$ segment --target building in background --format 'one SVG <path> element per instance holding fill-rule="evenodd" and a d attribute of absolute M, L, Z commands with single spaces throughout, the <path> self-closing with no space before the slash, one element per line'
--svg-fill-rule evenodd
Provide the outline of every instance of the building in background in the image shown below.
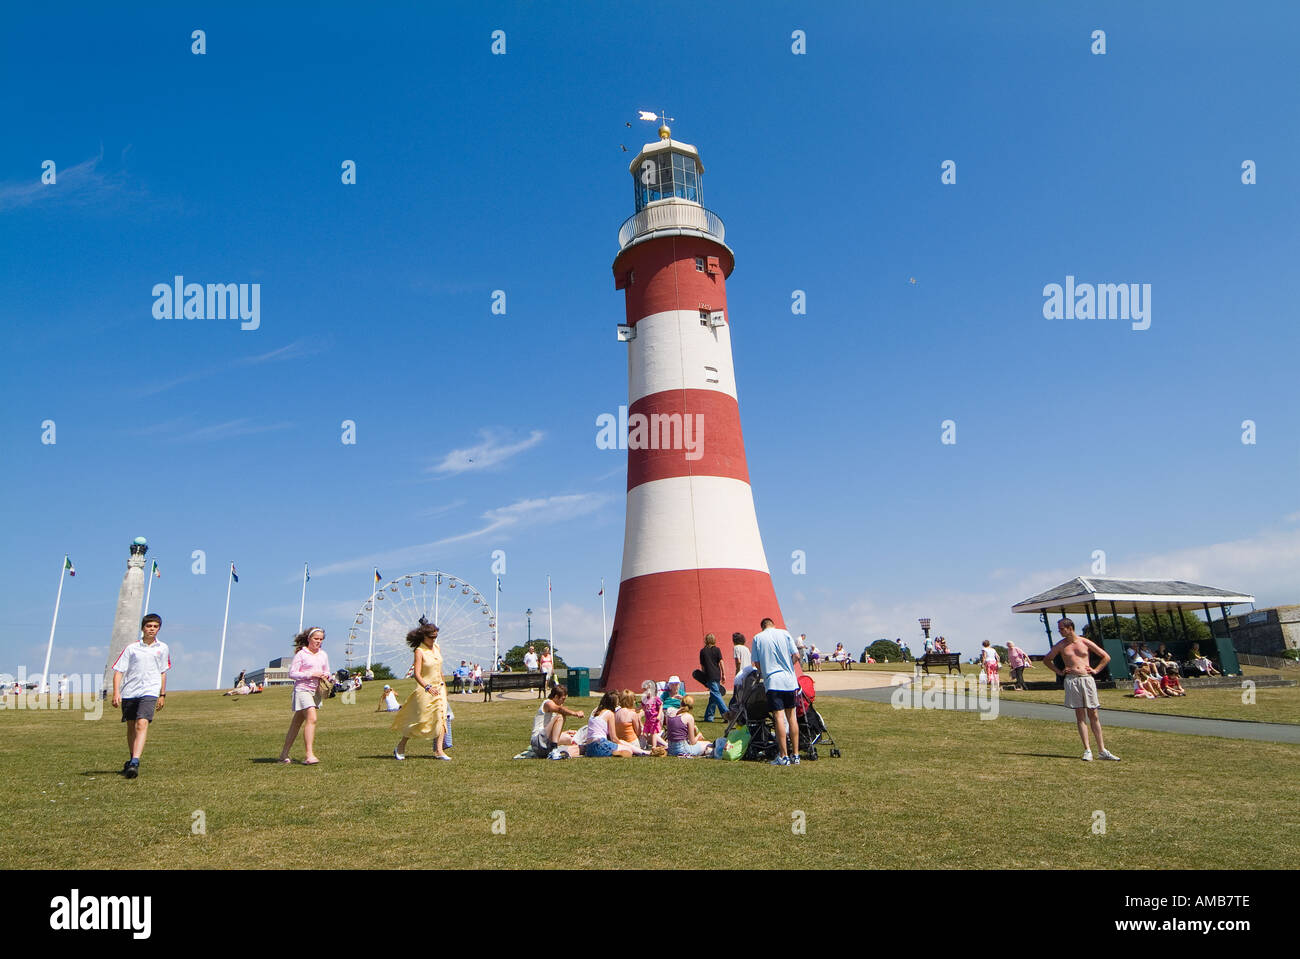
<path fill-rule="evenodd" d="M 260 685 L 274 686 L 283 685 L 292 685 L 292 681 L 289 677 L 289 671 L 293 657 L 281 657 L 270 661 L 267 667 L 251 670 L 246 673 L 246 681 Z"/>
<path fill-rule="evenodd" d="M 1227 623 L 1236 652 L 1252 655 L 1279 657 L 1288 649 L 1300 649 L 1300 605 L 1289 605 L 1260 609 L 1228 617 Z M 1216 638 L 1227 635 L 1223 621 L 1213 621 L 1210 626 Z"/>

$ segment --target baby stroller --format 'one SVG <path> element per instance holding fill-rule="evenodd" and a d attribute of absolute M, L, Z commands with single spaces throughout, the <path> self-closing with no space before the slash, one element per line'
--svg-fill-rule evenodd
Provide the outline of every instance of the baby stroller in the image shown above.
<path fill-rule="evenodd" d="M 837 759 L 841 754 L 822 718 L 813 705 L 816 697 L 815 686 L 811 677 L 804 675 L 799 677 L 799 693 L 796 706 L 796 715 L 799 726 L 799 741 L 801 750 L 805 752 L 809 761 L 818 759 L 817 746 L 822 745 L 830 747 L 829 755 Z"/>
<path fill-rule="evenodd" d="M 337 694 L 346 692 L 354 688 L 354 682 L 348 670 L 344 668 L 340 668 L 335 675 L 333 685 L 328 698 L 332 698 Z"/>
<path fill-rule="evenodd" d="M 742 759 L 754 761 L 768 761 L 779 755 L 774 722 L 768 710 L 765 690 L 760 677 L 755 673 L 747 677 L 735 701 L 724 737 L 742 724 L 750 733 L 750 744 Z M 796 700 L 796 718 L 799 725 L 800 752 L 810 761 L 818 759 L 818 746 L 830 746 L 830 756 L 838 758 L 841 754 L 822 718 L 813 705 L 816 693 L 812 679 L 805 675 L 799 678 L 799 690 Z"/>
<path fill-rule="evenodd" d="M 732 707 L 728 712 L 728 724 L 723 734 L 724 738 L 730 735 L 734 729 L 744 727 L 750 732 L 750 743 L 742 759 L 749 761 L 765 761 L 777 756 L 777 750 L 774 731 L 767 707 L 765 690 L 761 678 L 757 672 L 752 672 L 745 680 L 740 690 L 734 698 Z"/>

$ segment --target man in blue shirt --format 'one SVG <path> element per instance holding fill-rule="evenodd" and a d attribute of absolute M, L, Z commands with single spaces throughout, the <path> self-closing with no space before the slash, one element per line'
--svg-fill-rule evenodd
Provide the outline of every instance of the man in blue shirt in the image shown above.
<path fill-rule="evenodd" d="M 761 675 L 766 692 L 767 706 L 774 719 L 779 756 L 770 763 L 779 766 L 799 765 L 798 746 L 798 725 L 796 720 L 798 648 L 787 630 L 776 628 L 771 618 L 764 618 L 761 623 L 762 631 L 753 638 L 752 660 Z M 787 753 L 787 734 L 792 742 L 791 751 Z"/>

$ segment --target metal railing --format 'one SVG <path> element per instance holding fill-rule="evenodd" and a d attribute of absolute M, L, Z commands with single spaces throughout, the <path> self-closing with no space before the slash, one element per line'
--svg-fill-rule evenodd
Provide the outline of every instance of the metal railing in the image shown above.
<path fill-rule="evenodd" d="M 674 229 L 686 229 L 697 230 L 711 235 L 720 242 L 724 241 L 725 229 L 723 222 L 716 214 L 696 204 L 685 202 L 675 203 L 671 202 L 649 206 L 630 217 L 622 224 L 618 236 L 620 249 L 627 246 L 636 237 L 659 230 Z"/>
<path fill-rule="evenodd" d="M 1293 669 L 1300 668 L 1300 661 L 1275 657 L 1241 653 L 1237 653 L 1237 657 L 1240 664 L 1277 669 Z"/>

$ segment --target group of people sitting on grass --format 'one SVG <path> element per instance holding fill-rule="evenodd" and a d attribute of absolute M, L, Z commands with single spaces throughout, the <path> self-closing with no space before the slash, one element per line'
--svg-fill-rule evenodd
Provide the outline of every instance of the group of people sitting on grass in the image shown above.
<path fill-rule="evenodd" d="M 838 664 L 842 670 L 852 669 L 852 656 L 844 647 L 842 643 L 837 643 L 836 649 L 831 653 L 823 653 L 813 644 L 809 645 L 807 652 L 807 666 L 810 671 L 819 671 L 824 663 Z"/>
<path fill-rule="evenodd" d="M 607 690 L 589 716 L 566 706 L 567 689 L 556 682 L 535 715 L 528 749 L 514 758 L 549 758 L 657 756 L 712 757 L 715 743 L 700 732 L 693 714 L 694 697 L 684 694 L 680 680 L 673 676 L 669 682 L 661 685 L 647 679 L 639 696 L 631 689 Z M 572 732 L 563 730 L 566 718 L 585 719 L 585 723 Z"/>
<path fill-rule="evenodd" d="M 1154 660 L 1138 665 L 1134 673 L 1134 697 L 1152 699 L 1187 695 L 1178 677 L 1176 664 L 1171 664 L 1173 669 L 1167 669 L 1164 662 Z"/>

